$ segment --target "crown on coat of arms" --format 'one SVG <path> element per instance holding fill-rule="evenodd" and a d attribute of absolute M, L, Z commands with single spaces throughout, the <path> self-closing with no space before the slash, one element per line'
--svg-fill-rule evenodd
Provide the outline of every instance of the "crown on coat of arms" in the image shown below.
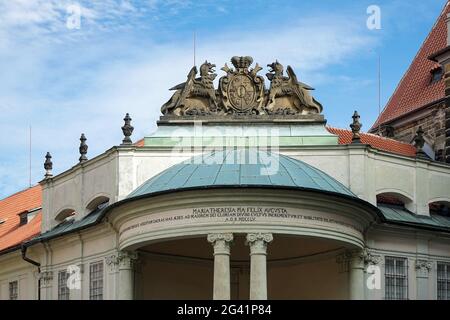
<path fill-rule="evenodd" d="M 253 62 L 253 58 L 249 56 L 244 56 L 238 57 L 240 56 L 235 56 L 231 58 L 231 61 L 234 67 L 238 69 L 246 69 L 250 67 L 250 66 Z"/>

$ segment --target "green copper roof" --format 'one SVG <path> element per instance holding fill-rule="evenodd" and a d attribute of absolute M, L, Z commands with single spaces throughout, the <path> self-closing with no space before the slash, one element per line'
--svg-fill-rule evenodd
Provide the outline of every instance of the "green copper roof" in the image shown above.
<path fill-rule="evenodd" d="M 253 149 L 235 149 L 215 152 L 195 157 L 173 166 L 164 171 L 147 181 L 128 196 L 130 198 L 170 191 L 214 187 L 263 187 L 305 189 L 329 192 L 356 197 L 352 192 L 340 183 L 325 173 L 301 161 L 275 153 Z"/>
<path fill-rule="evenodd" d="M 444 229 L 448 231 L 450 228 L 450 217 L 446 216 L 434 215 L 427 216 L 415 214 L 402 207 L 391 205 L 379 205 L 378 207 L 388 222 L 394 223 L 398 223 L 407 224 L 413 226 L 424 226 Z"/>
<path fill-rule="evenodd" d="M 103 212 L 109 207 L 107 206 L 102 206 L 101 208 L 97 208 L 86 216 L 79 220 L 70 219 L 59 224 L 52 229 L 26 242 L 26 246 L 29 246 L 35 243 L 48 240 L 57 237 L 90 227 L 98 223 L 102 217 Z"/>

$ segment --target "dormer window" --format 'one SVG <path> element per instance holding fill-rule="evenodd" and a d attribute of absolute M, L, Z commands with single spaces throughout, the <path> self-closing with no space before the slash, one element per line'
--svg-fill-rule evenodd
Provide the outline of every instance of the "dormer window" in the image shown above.
<path fill-rule="evenodd" d="M 56 215 L 55 219 L 58 223 L 62 223 L 71 220 L 76 213 L 73 209 L 65 209 Z"/>
<path fill-rule="evenodd" d="M 380 194 L 376 196 L 377 201 L 377 205 L 389 205 L 402 207 L 404 208 L 405 206 L 404 201 L 397 196 L 399 195 L 387 194 Z"/>
<path fill-rule="evenodd" d="M 20 221 L 19 222 L 19 226 L 20 226 L 24 225 L 28 223 L 28 211 L 26 211 L 19 214 Z"/>
<path fill-rule="evenodd" d="M 438 82 L 442 79 L 443 73 L 443 69 L 441 67 L 437 67 L 431 70 L 431 84 Z"/>
<path fill-rule="evenodd" d="M 32 209 L 22 212 L 23 213 L 19 213 L 19 226 L 25 225 L 31 221 L 37 214 L 41 208 L 39 207 L 37 208 Z"/>
<path fill-rule="evenodd" d="M 430 214 L 438 215 L 448 217 L 450 217 L 450 204 L 448 203 L 442 203 L 436 202 L 434 203 L 430 203 L 429 206 L 429 210 Z"/>

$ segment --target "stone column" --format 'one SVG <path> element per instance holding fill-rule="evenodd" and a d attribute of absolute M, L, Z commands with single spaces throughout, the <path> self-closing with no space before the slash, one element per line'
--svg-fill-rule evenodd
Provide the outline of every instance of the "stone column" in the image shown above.
<path fill-rule="evenodd" d="M 134 263 L 137 258 L 137 252 L 130 252 L 122 251 L 110 256 L 106 260 L 106 264 L 110 266 L 111 270 L 119 273 L 118 277 L 118 281 L 117 296 L 119 300 L 133 300 L 134 296 Z"/>
<path fill-rule="evenodd" d="M 213 296 L 213 300 L 230 300 L 230 244 L 233 239 L 233 234 L 229 233 L 220 233 L 216 234 L 209 234 L 206 239 L 213 245 L 214 251 L 214 273 Z"/>
<path fill-rule="evenodd" d="M 118 285 L 119 292 L 118 296 L 120 300 L 134 300 L 134 261 L 137 260 L 137 252 L 120 252 L 119 255 L 119 287 Z"/>
<path fill-rule="evenodd" d="M 352 300 L 364 300 L 364 252 L 361 250 L 355 250 L 348 253 L 349 263 L 349 298 Z"/>
<path fill-rule="evenodd" d="M 267 300 L 267 244 L 273 240 L 273 235 L 269 233 L 248 233 L 246 239 L 247 243 L 250 247 L 250 300 Z"/>

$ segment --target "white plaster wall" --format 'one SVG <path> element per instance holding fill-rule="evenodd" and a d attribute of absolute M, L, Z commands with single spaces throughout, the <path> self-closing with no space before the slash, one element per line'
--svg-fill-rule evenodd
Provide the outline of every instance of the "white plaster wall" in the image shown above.
<path fill-rule="evenodd" d="M 37 268 L 28 263 L 23 260 L 18 252 L 15 252 L 0 256 L 0 300 L 9 300 L 9 283 L 13 281 L 18 281 L 18 300 L 33 300 L 37 298 L 37 280 L 36 276 L 37 272 Z"/>
<path fill-rule="evenodd" d="M 51 229 L 59 223 L 54 219 L 60 212 L 66 209 L 71 209 L 76 211 L 75 219 L 80 219 L 90 212 L 86 207 L 94 199 L 101 196 L 110 198 L 111 202 L 117 201 L 117 183 L 118 179 L 117 174 L 117 157 L 114 151 L 109 150 L 104 154 L 84 164 L 80 164 L 52 179 L 46 180 L 42 183 L 43 187 L 43 212 L 42 231 L 44 232 Z"/>

